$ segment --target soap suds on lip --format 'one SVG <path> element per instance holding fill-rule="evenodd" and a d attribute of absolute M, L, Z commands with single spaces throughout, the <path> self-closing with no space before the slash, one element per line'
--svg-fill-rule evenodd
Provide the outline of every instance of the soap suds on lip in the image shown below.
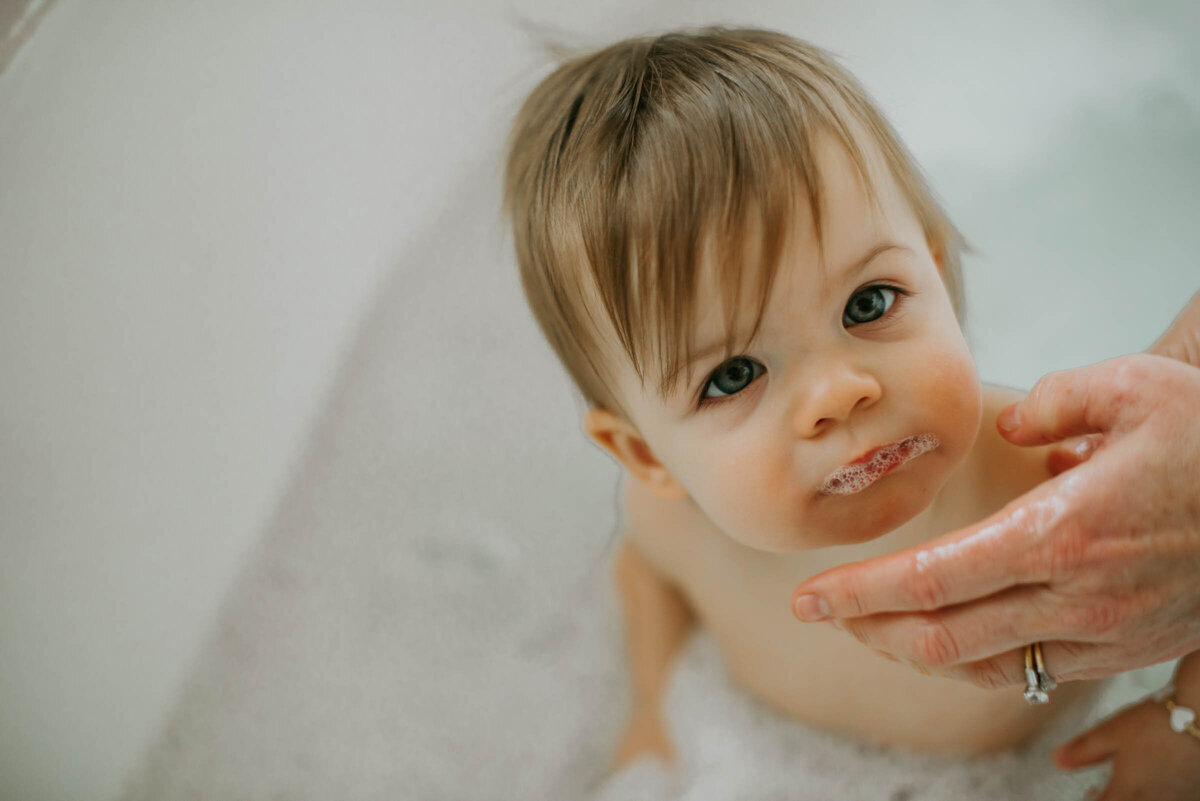
<path fill-rule="evenodd" d="M 934 434 L 920 434 L 878 451 L 868 462 L 843 466 L 828 477 L 820 490 L 821 494 L 846 495 L 855 493 L 867 487 L 878 478 L 880 471 L 897 466 L 938 447 L 941 442 Z"/>

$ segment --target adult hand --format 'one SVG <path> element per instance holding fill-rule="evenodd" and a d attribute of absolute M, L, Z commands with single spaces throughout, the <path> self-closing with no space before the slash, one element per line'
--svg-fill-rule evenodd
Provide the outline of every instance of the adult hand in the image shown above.
<path fill-rule="evenodd" d="M 1179 657 L 1200 648 L 1200 369 L 1157 355 L 1133 355 L 1043 377 L 1024 400 L 1003 410 L 997 422 L 1003 435 L 1017 445 L 1041 445 L 1084 434 L 1103 434 L 1102 442 L 1088 461 L 1045 482 L 980 523 L 916 547 L 860 563 L 840 566 L 801 583 L 792 598 L 797 616 L 821 606 L 848 631 L 878 651 L 942 674 L 992 688 L 1024 684 L 1024 645 L 1041 640 L 1047 666 L 1060 681 L 1097 678 Z"/>
<path fill-rule="evenodd" d="M 1167 330 L 1146 352 L 1171 358 L 1200 368 L 1200 292 L 1196 292 Z M 1095 450 L 1103 438 L 1103 434 L 1088 434 L 1067 439 L 1048 452 L 1046 464 L 1051 474 L 1056 475 L 1086 460 Z"/>
<path fill-rule="evenodd" d="M 1200 292 L 1197 292 L 1168 329 L 1149 349 L 1149 353 L 1168 357 L 1200 368 Z"/>

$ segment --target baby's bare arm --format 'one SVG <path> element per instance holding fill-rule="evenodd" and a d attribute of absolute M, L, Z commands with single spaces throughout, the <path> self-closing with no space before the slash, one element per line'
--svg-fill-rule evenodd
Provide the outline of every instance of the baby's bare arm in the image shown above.
<path fill-rule="evenodd" d="M 1130 801 L 1152 798 L 1156 801 L 1195 801 L 1200 783 L 1200 742 L 1190 730 L 1178 731 L 1171 723 L 1171 715 L 1166 706 L 1152 697 L 1126 708 L 1055 750 L 1054 757 L 1060 767 L 1074 769 L 1112 761 L 1112 775 L 1100 798 L 1104 801 Z M 1178 666 L 1173 681 L 1176 704 L 1200 710 L 1200 651 L 1183 657 Z"/>
<path fill-rule="evenodd" d="M 613 574 L 623 613 L 626 649 L 631 669 L 633 701 L 630 719 L 612 762 L 612 770 L 618 770 L 638 756 L 649 755 L 670 763 L 674 762 L 675 754 L 662 714 L 661 705 L 671 665 L 694 623 L 694 615 L 682 593 L 656 571 L 627 536 L 622 542 L 616 557 Z"/>
<path fill-rule="evenodd" d="M 623 612 L 626 648 L 631 667 L 634 708 L 658 710 L 666 684 L 671 664 L 694 624 L 694 615 L 683 593 L 659 574 L 638 550 L 627 536 L 621 543 L 615 560 L 613 574 Z"/>

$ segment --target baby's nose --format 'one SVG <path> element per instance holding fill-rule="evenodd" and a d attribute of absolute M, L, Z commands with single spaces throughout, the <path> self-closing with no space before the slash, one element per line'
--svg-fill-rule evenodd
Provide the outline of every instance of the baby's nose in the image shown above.
<path fill-rule="evenodd" d="M 882 393 L 880 384 L 870 373 L 849 367 L 837 367 L 829 370 L 815 380 L 810 379 L 797 397 L 794 418 L 796 430 L 803 437 L 816 437 L 829 428 L 848 419 L 857 411 L 868 408 L 878 401 Z"/>

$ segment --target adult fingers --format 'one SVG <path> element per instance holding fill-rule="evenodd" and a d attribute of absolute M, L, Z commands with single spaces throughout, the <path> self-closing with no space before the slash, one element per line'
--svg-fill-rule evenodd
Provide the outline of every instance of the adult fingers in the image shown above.
<path fill-rule="evenodd" d="M 1065 638 L 1101 641 L 1117 620 L 1120 608 L 1115 600 L 1105 598 L 1073 599 L 1042 586 L 1025 585 L 1007 590 L 976 602 L 947 607 L 936 612 L 888 613 L 847 619 L 841 624 L 844 629 L 871 648 L 894 656 L 904 661 L 935 669 L 986 659 L 1022 647 L 1027 643 Z"/>
<path fill-rule="evenodd" d="M 1013 649 L 989 658 L 933 670 L 933 674 L 966 682 L 984 689 L 1000 689 L 1026 685 L 1025 646 Z M 1113 647 L 1108 645 L 1068 641 L 1043 641 L 1041 647 L 1045 668 L 1057 682 L 1092 679 L 1111 673 L 1081 666 L 1100 664 L 1108 665 L 1111 661 Z M 915 663 L 909 663 L 911 667 L 922 668 Z"/>
<path fill-rule="evenodd" d="M 997 418 L 997 428 L 1009 441 L 1019 445 L 1042 445 L 1079 435 L 1125 430 L 1145 416 L 1143 388 L 1149 373 L 1153 373 L 1158 362 L 1168 361 L 1165 357 L 1142 354 L 1136 354 L 1106 361 L 1091 366 L 1048 374 L 1038 381 L 1025 399 L 1005 407 Z"/>
<path fill-rule="evenodd" d="M 927 676 L 936 675 L 960 681 L 985 689 L 1001 689 L 1025 685 L 1025 644 L 992 657 L 947 668 L 929 669 L 921 663 L 904 660 L 877 649 L 870 649 L 888 661 L 903 664 Z M 1067 663 L 1084 664 L 1106 659 L 1104 652 L 1109 646 L 1056 640 L 1050 643 L 1042 643 L 1042 660 L 1050 674 L 1056 682 L 1096 679 L 1103 676 L 1093 670 L 1074 675 L 1057 668 Z"/>
<path fill-rule="evenodd" d="M 1055 476 L 1084 462 L 1097 450 L 1104 438 L 1104 434 L 1090 434 L 1065 440 L 1047 454 L 1046 465 L 1050 475 Z"/>
<path fill-rule="evenodd" d="M 983 521 L 914 547 L 865 561 L 838 566 L 803 581 L 793 593 L 793 613 L 803 621 L 857 617 L 887 612 L 931 610 L 981 598 L 1016 585 L 1041 582 L 1052 576 L 1057 559 L 1045 549 L 1054 538 L 1046 536 L 1071 513 L 1080 486 L 1076 470 L 1041 484 Z"/>

